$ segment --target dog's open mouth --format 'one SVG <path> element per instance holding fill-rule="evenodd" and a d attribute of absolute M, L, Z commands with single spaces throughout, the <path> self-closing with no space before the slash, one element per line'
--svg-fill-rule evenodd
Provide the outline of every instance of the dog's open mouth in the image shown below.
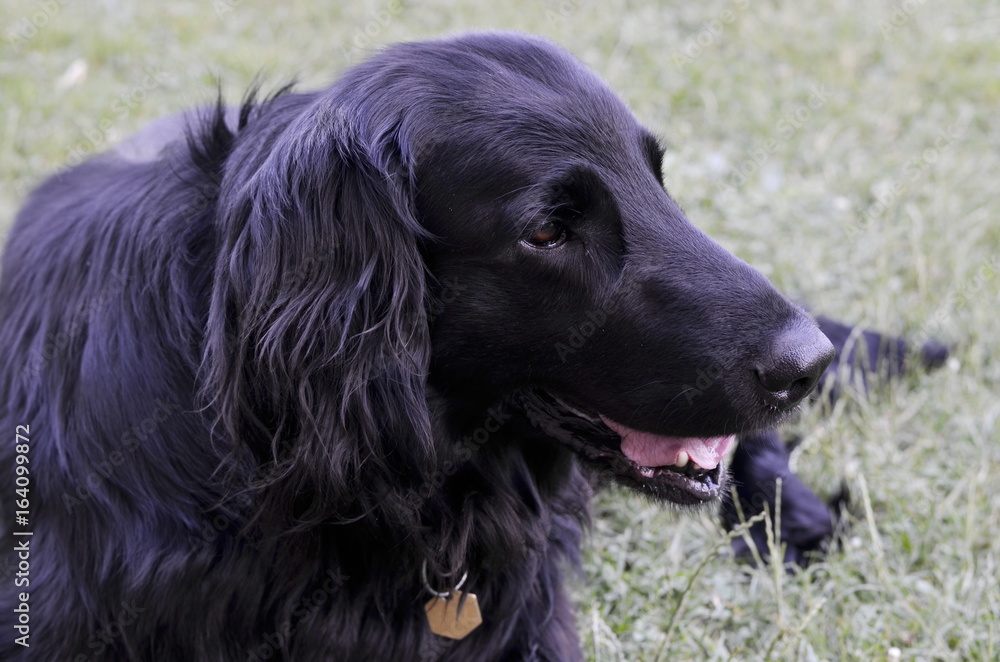
<path fill-rule="evenodd" d="M 551 437 L 570 447 L 591 467 L 610 474 L 619 482 L 627 486 L 678 504 L 698 504 L 718 498 L 722 489 L 723 460 L 736 441 L 733 435 L 710 437 L 682 437 L 659 435 L 633 429 L 609 419 L 598 413 L 589 413 L 583 408 L 566 403 L 563 399 L 546 392 L 535 390 L 521 394 L 521 403 L 531 420 Z"/>

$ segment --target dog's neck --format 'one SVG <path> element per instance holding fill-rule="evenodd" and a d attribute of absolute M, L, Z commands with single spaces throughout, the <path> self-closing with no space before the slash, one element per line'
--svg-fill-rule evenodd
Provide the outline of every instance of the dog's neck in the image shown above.
<path fill-rule="evenodd" d="M 571 453 L 546 437 L 530 423 L 522 411 L 502 399 L 461 399 L 430 389 L 429 396 L 438 461 L 436 473 L 420 495 L 426 497 L 420 509 L 423 537 L 434 566 L 441 575 L 500 570 L 504 565 L 521 563 L 526 556 L 545 553 L 554 538 L 561 536 L 560 526 L 578 530 L 590 513 L 568 503 L 589 502 L 589 486 Z M 588 498 L 578 499 L 582 490 Z"/>

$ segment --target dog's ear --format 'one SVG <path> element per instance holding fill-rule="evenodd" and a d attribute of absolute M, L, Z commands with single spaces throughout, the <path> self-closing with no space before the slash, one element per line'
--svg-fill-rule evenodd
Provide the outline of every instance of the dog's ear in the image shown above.
<path fill-rule="evenodd" d="M 377 508 L 382 516 L 407 516 L 415 489 L 426 481 L 435 464 L 425 392 L 430 346 L 424 302 L 425 272 L 417 241 L 423 232 L 413 213 L 411 154 L 406 153 L 398 125 L 359 113 L 346 112 L 328 95 L 299 110 L 290 123 L 279 127 L 271 112 L 250 113 L 248 144 L 238 138 L 222 188 L 218 208 L 219 247 L 202 369 L 202 396 L 236 451 L 235 463 L 245 466 L 238 448 L 251 449 L 263 513 L 281 513 L 301 523 L 358 517 Z"/>

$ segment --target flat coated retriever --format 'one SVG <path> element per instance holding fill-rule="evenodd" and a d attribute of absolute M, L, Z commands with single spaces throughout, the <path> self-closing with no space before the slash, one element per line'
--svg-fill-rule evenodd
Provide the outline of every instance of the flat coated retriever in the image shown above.
<path fill-rule="evenodd" d="M 770 430 L 813 389 L 835 352 L 810 316 L 688 222 L 661 184 L 661 147 L 606 85 L 567 53 L 543 40 L 509 33 L 476 35 L 389 47 L 321 92 L 282 94 L 164 119 L 127 142 L 47 180 L 31 195 L 9 235 L 0 276 L 0 420 L 15 440 L 0 447 L 6 575 L 0 595 L 0 659 L 240 662 L 244 660 L 577 660 L 581 655 L 560 569 L 577 559 L 591 492 L 585 470 L 605 475 L 661 500 L 681 504 L 715 503 L 725 490 L 723 461 L 738 434 Z M 428 625 L 436 609 L 474 611 L 475 594 L 483 622 L 462 639 L 439 636 Z"/>

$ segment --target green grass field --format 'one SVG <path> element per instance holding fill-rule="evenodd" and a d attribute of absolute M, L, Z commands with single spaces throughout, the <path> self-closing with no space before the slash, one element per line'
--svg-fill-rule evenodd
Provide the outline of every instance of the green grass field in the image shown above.
<path fill-rule="evenodd" d="M 214 99 L 217 79 L 234 102 L 256 75 L 274 88 L 295 77 L 306 87 L 322 86 L 382 44 L 482 28 L 514 29 L 543 34 L 564 45 L 601 73 L 668 146 L 666 185 L 696 223 L 815 311 L 884 330 L 956 343 L 955 357 L 945 369 L 883 388 L 865 402 L 848 398 L 827 415 L 809 408 L 790 428 L 806 438 L 795 458 L 798 472 L 823 495 L 833 492 L 844 478 L 855 498 L 845 544 L 798 576 L 736 564 L 712 513 L 673 513 L 617 491 L 600 495 L 583 574 L 576 583 L 580 633 L 591 660 L 1000 660 L 1000 366 L 995 345 L 1000 333 L 1000 4 L 983 2 L 777 2 L 761 0 L 712 0 L 704 3 L 570 0 L 539 2 L 412 1 L 267 3 L 248 0 L 180 0 L 167 3 L 0 0 L 0 227 L 8 227 L 24 194 L 41 178 L 117 141 L 154 117 Z"/>

